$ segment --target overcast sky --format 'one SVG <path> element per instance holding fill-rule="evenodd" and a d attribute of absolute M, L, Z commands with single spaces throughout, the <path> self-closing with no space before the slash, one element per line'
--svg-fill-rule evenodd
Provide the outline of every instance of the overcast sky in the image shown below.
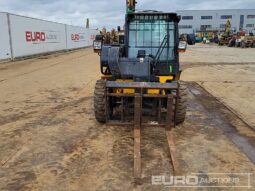
<path fill-rule="evenodd" d="M 91 27 L 96 28 L 101 28 L 105 25 L 108 29 L 119 25 L 123 26 L 124 22 L 125 6 L 125 0 L 54 0 L 0 0 L 0 12 L 9 12 L 32 17 L 55 21 L 67 24 L 71 24 L 80 26 L 84 26 L 86 18 L 90 18 Z M 137 9 L 142 10 L 150 9 L 151 10 L 159 10 L 171 12 L 178 10 L 189 9 L 189 10 L 194 9 L 198 10 L 207 9 L 237 9 L 246 8 L 248 9 L 255 8 L 254 0 L 138 0 Z"/>

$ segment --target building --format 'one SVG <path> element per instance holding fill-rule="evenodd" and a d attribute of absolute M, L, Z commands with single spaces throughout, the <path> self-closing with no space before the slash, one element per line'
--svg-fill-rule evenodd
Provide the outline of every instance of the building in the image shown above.
<path fill-rule="evenodd" d="M 242 29 L 248 32 L 254 32 L 255 30 L 255 9 L 228 9 L 224 10 L 181 10 L 176 12 L 181 16 L 181 20 L 179 24 L 180 34 L 187 33 L 189 34 L 201 31 L 224 31 L 227 20 L 231 19 L 232 30 L 235 32 L 241 31 L 239 30 Z"/>

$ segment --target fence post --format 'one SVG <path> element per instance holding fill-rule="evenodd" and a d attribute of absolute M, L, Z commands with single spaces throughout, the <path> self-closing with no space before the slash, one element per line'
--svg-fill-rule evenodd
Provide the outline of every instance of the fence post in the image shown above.
<path fill-rule="evenodd" d="M 14 61 L 13 46 L 12 37 L 11 28 L 10 13 L 7 13 L 7 20 L 8 26 L 9 40 L 11 55 L 11 60 Z"/>
<path fill-rule="evenodd" d="M 66 50 L 70 50 L 68 48 L 68 37 L 67 24 L 65 24 L 65 29 L 66 43 Z"/>

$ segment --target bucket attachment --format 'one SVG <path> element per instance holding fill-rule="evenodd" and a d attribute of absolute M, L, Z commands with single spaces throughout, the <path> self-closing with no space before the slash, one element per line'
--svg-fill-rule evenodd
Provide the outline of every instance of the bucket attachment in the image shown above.
<path fill-rule="evenodd" d="M 141 126 L 149 126 L 164 127 L 166 131 L 167 140 L 169 147 L 173 168 L 176 175 L 180 173 L 178 160 L 176 158 L 176 150 L 174 142 L 172 129 L 176 124 L 176 117 L 179 93 L 179 88 L 180 86 L 178 82 L 166 83 L 137 82 L 125 82 L 107 81 L 105 93 L 106 101 L 106 123 L 112 125 L 134 125 L 134 178 L 141 178 L 142 169 L 141 168 L 141 153 L 140 149 L 141 137 Z"/>

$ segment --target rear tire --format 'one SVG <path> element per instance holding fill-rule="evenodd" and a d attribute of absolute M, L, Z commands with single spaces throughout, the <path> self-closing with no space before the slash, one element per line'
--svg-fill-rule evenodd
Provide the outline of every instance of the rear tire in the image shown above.
<path fill-rule="evenodd" d="M 106 81 L 104 80 L 98 80 L 96 83 L 94 94 L 94 106 L 95 116 L 96 120 L 100 123 L 106 123 L 106 118 L 105 101 L 105 97 Z"/>
<path fill-rule="evenodd" d="M 178 125 L 182 124 L 185 120 L 186 116 L 187 104 L 188 95 L 188 91 L 187 87 L 185 83 L 181 81 L 182 82 L 178 82 L 180 83 L 179 96 L 178 102 L 177 104 L 176 121 L 176 125 Z"/>

